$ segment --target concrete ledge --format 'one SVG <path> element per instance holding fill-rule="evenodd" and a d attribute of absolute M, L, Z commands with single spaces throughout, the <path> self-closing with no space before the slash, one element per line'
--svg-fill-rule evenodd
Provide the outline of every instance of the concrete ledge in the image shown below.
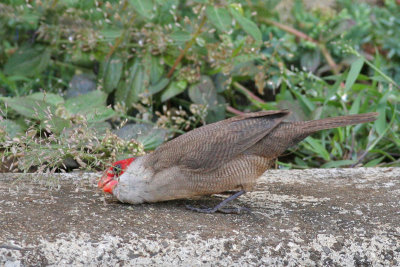
<path fill-rule="evenodd" d="M 100 174 L 85 174 L 79 173 L 56 175 L 49 178 L 26 174 L 0 174 L 0 266 L 51 265 L 93 266 L 136 265 L 169 266 L 247 266 L 251 265 L 326 266 L 400 266 L 400 168 L 362 168 L 358 169 L 320 169 L 281 171 L 275 170 L 267 171 L 259 181 L 256 190 L 241 197 L 234 203 L 252 208 L 251 214 L 198 214 L 185 209 L 185 204 L 212 206 L 220 201 L 218 195 L 197 200 L 181 200 L 133 206 L 119 203 L 97 190 L 94 183 Z"/>

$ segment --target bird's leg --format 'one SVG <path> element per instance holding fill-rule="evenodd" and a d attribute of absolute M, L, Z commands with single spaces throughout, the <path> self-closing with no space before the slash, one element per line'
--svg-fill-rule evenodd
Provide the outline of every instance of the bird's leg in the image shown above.
<path fill-rule="evenodd" d="M 229 202 L 237 198 L 246 192 L 242 190 L 238 192 L 225 199 L 213 208 L 197 208 L 186 204 L 186 208 L 190 210 L 202 213 L 214 213 L 218 211 L 224 213 L 239 213 L 244 210 L 248 211 L 249 209 L 241 207 L 233 208 L 221 208 L 223 207 Z"/>

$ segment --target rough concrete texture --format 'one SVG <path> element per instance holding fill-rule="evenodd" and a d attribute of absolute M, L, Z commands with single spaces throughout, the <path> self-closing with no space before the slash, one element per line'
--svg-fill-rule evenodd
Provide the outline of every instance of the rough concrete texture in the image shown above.
<path fill-rule="evenodd" d="M 112 266 L 135 265 L 158 266 L 258 266 L 262 265 L 311 266 L 400 266 L 400 168 L 294 170 L 290 171 L 276 170 L 267 171 L 260 180 L 255 191 L 241 197 L 233 203 L 251 208 L 253 212 L 244 214 L 199 214 L 185 209 L 185 204 L 202 205 L 214 205 L 220 201 L 219 195 L 195 200 L 181 200 L 133 206 L 119 203 L 109 196 L 105 196 L 96 188 L 95 181 L 100 175 L 75 173 L 44 177 L 38 175 L 0 174 L 0 266 L 50 265 L 55 266 Z"/>

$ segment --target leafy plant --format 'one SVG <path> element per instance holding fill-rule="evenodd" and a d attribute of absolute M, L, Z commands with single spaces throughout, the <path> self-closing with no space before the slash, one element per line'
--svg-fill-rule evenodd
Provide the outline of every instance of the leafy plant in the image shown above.
<path fill-rule="evenodd" d="M 0 148 L 0 153 L 11 155 L 12 139 L 36 130 L 34 138 L 46 142 L 50 136 L 61 138 L 58 143 L 61 147 L 71 145 L 61 140 L 66 132 L 80 127 L 93 130 L 100 141 L 108 134 L 106 128 L 114 128 L 127 120 L 146 124 L 151 141 L 137 137 L 145 145 L 145 149 L 153 149 L 160 144 L 166 136 L 171 137 L 204 124 L 220 120 L 234 114 L 262 109 L 290 108 L 293 112 L 292 120 L 305 120 L 347 114 L 377 111 L 381 114 L 374 124 L 356 126 L 322 132 L 308 139 L 280 160 L 280 165 L 291 167 L 386 166 L 399 164 L 399 108 L 400 56 L 398 39 L 400 32 L 398 15 L 400 7 L 395 0 L 387 0 L 383 5 L 355 4 L 348 0 L 337 0 L 334 5 L 316 8 L 310 1 L 214 1 L 210 0 L 198 1 L 159 0 L 149 1 L 125 0 L 121 2 L 75 1 L 6 1 L 0 3 L 0 95 L 0 107 L 2 114 L 0 120 L 0 137 L 8 142 L 7 148 Z M 94 75 L 98 90 L 65 100 L 61 95 L 72 86 L 68 85 L 76 74 Z M 89 155 L 96 152 L 82 144 L 80 157 L 88 166 L 93 160 Z M 122 156 L 130 151 L 124 148 L 111 157 Z"/>
<path fill-rule="evenodd" d="M 0 97 L 0 101 L 3 101 L 5 105 L 19 115 L 26 118 L 37 121 L 42 129 L 48 129 L 48 132 L 52 132 L 59 133 L 65 129 L 71 127 L 71 122 L 82 120 L 83 116 L 90 126 L 97 128 L 104 127 L 104 121 L 113 117 L 116 113 L 114 110 L 105 106 L 106 98 L 106 94 L 100 91 L 94 91 L 85 95 L 84 95 L 71 98 L 65 101 L 63 98 L 57 95 L 49 93 L 35 93 L 28 96 L 20 97 Z M 19 126 L 23 130 L 26 124 L 21 122 Z"/>

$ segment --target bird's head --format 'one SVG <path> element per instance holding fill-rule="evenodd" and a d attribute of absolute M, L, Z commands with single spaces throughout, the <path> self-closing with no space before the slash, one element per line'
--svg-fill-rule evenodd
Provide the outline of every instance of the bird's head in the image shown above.
<path fill-rule="evenodd" d="M 104 174 L 98 183 L 98 187 L 103 189 L 102 190 L 105 192 L 112 194 L 113 192 L 114 187 L 118 184 L 119 178 L 127 169 L 130 164 L 136 159 L 134 158 L 130 158 L 122 160 L 116 162 L 111 165 L 113 166 L 106 170 Z"/>

